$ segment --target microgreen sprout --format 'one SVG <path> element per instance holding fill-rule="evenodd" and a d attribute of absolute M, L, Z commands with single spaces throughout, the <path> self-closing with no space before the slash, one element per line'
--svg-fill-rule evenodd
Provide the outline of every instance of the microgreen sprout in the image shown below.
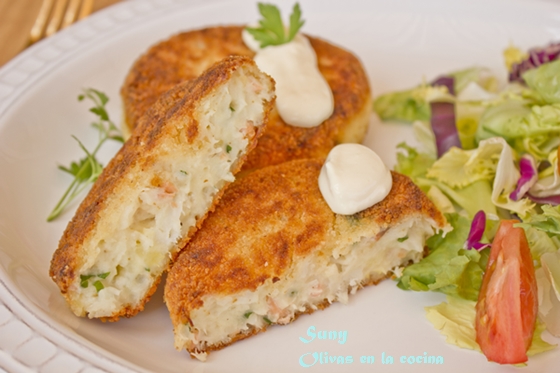
<path fill-rule="evenodd" d="M 64 210 L 80 193 L 97 180 L 102 171 L 103 167 L 96 157 L 98 151 L 107 140 L 113 140 L 123 143 L 124 140 L 120 131 L 110 119 L 106 109 L 106 105 L 109 99 L 104 93 L 94 89 L 93 88 L 84 89 L 83 94 L 78 96 L 78 100 L 82 101 L 86 98 L 94 102 L 94 106 L 89 110 L 99 118 L 91 125 L 99 131 L 99 138 L 97 146 L 91 152 L 87 150 L 80 140 L 72 136 L 86 155 L 77 162 L 72 162 L 69 167 L 59 166 L 59 169 L 72 175 L 74 179 L 48 217 L 46 221 L 52 221 L 61 214 Z"/>

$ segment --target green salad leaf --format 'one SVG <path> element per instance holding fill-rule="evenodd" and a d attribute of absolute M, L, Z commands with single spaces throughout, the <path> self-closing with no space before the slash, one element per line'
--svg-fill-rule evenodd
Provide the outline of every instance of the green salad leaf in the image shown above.
<path fill-rule="evenodd" d="M 437 179 L 428 177 L 427 174 L 436 161 L 435 155 L 423 153 L 403 142 L 397 146 L 398 150 L 397 155 L 397 163 L 394 170 L 410 177 L 428 196 L 442 212 L 455 212 L 463 208 L 471 219 L 478 211 L 482 210 L 489 214 L 497 215 L 496 208 L 492 201 L 492 189 L 490 180 L 482 178 L 471 183 L 461 188 L 452 187 Z M 450 205 L 451 202 L 459 208 L 457 209 Z"/>
<path fill-rule="evenodd" d="M 434 187 L 436 187 L 449 199 L 458 207 L 455 211 L 463 209 L 471 219 L 474 217 L 477 212 L 481 210 L 492 215 L 497 215 L 496 208 L 492 201 L 492 190 L 491 183 L 487 180 L 479 180 L 462 188 L 452 188 L 445 184 L 436 180 L 425 178 L 419 178 L 416 183 L 424 190 Z"/>
<path fill-rule="evenodd" d="M 488 254 L 488 249 L 480 251 L 462 249 L 470 229 L 470 220 L 458 214 L 453 214 L 446 214 L 446 218 L 453 228 L 452 232 L 446 233 L 442 232 L 430 238 L 426 243 L 430 253 L 423 260 L 407 267 L 400 278 L 397 286 L 403 290 L 426 291 L 435 291 L 471 300 L 476 300 L 482 281 L 482 274 L 486 265 Z"/>
<path fill-rule="evenodd" d="M 458 347 L 480 351 L 480 347 L 476 341 L 476 331 L 474 325 L 476 314 L 476 301 L 463 299 L 455 297 L 448 296 L 447 301 L 434 306 L 425 307 L 427 318 L 440 333 L 446 337 L 446 342 L 458 346 Z"/>
<path fill-rule="evenodd" d="M 516 225 L 525 228 L 532 227 L 544 232 L 548 233 L 550 235 L 555 235 L 560 236 L 560 205 L 556 206 L 547 205 L 543 205 L 541 208 L 542 212 L 538 213 L 534 212 L 525 219 L 524 219 L 522 223 Z"/>
<path fill-rule="evenodd" d="M 527 85 L 541 96 L 546 103 L 551 104 L 560 104 L 560 81 L 558 81 L 560 74 L 560 60 L 556 60 L 551 62 L 543 64 L 537 68 L 526 71 L 522 76 Z"/>
<path fill-rule="evenodd" d="M 457 187 L 461 188 L 479 180 L 493 180 L 496 174 L 497 167 L 500 160 L 503 156 L 513 161 L 513 155 L 508 145 L 502 142 L 491 141 L 487 141 L 476 149 L 466 151 L 458 148 L 452 148 L 436 161 L 428 171 L 427 176 L 438 180 L 452 187 Z M 514 169 L 514 184 L 520 175 L 517 169 Z"/>
<path fill-rule="evenodd" d="M 417 151 L 416 149 L 404 143 L 397 144 L 397 163 L 394 170 L 408 176 L 416 182 L 419 177 L 425 176 L 428 170 L 436 160 L 435 155 L 431 155 Z"/>
<path fill-rule="evenodd" d="M 543 254 L 550 253 L 556 253 L 560 247 L 560 206 L 542 205 L 539 211 L 534 211 L 520 223 L 516 224 L 516 227 L 521 227 L 525 230 L 532 256 L 536 263 L 536 267 L 540 267 L 540 261 Z"/>
<path fill-rule="evenodd" d="M 518 153 L 529 153 L 539 160 L 545 160 L 549 152 L 559 146 L 558 137 L 560 133 L 560 85 L 556 82 L 560 73 L 560 60 L 544 64 L 537 68 L 527 71 L 523 76 L 529 87 L 522 88 L 512 84 L 513 89 L 503 91 L 500 99 L 488 106 L 481 116 L 476 135 L 476 141 L 481 141 L 488 138 L 498 136 L 503 137 Z"/>
<path fill-rule="evenodd" d="M 456 102 L 456 98 L 450 95 L 446 87 L 442 86 L 432 86 L 425 82 L 411 89 L 392 92 L 381 95 L 374 100 L 374 110 L 382 120 L 393 120 L 406 122 L 423 121 L 429 121 L 431 116 L 430 102 L 439 101 Z M 454 78 L 454 89 L 456 95 L 460 95 L 462 91 L 470 85 L 475 84 L 483 90 L 490 92 L 495 92 L 497 88 L 497 80 L 487 69 L 479 67 L 465 69 L 444 74 Z M 461 119 L 463 113 L 467 114 L 466 110 L 458 111 L 457 119 Z M 472 115 L 475 111 L 469 110 L 468 114 Z"/>
<path fill-rule="evenodd" d="M 423 121 L 417 121 L 412 122 L 412 127 L 414 136 L 420 144 L 420 148 L 422 152 L 436 159 L 437 157 L 437 148 L 436 144 L 435 135 L 431 127 L 430 123 Z"/>
<path fill-rule="evenodd" d="M 482 115 L 486 111 L 487 106 L 477 102 L 464 102 L 458 101 L 455 106 L 456 126 L 461 144 L 462 148 L 466 150 L 477 148 L 477 133 L 479 126 L 479 122 Z"/>
<path fill-rule="evenodd" d="M 540 266 L 540 257 L 546 253 L 552 253 L 557 252 L 560 247 L 560 236 L 552 235 L 552 236 L 543 231 L 533 227 L 525 223 L 515 225 L 524 228 L 530 249 L 533 260 L 534 259 L 536 268 Z"/>
<path fill-rule="evenodd" d="M 492 180 L 492 203 L 496 206 L 508 210 L 521 216 L 525 216 L 530 212 L 534 205 L 529 199 L 524 198 L 517 201 L 510 200 L 509 194 L 515 189 L 520 175 L 515 163 L 516 155 L 504 139 L 499 137 L 494 137 L 481 142 L 477 149 L 467 150 L 452 148 L 433 164 L 427 173 L 427 177 L 435 179 L 453 188 L 462 188 L 480 180 Z"/>
<path fill-rule="evenodd" d="M 537 354 L 552 350 L 557 347 L 557 345 L 549 343 L 542 339 L 542 333 L 546 330 L 546 325 L 539 319 L 537 319 L 535 330 L 533 334 L 533 337 L 531 345 L 527 353 L 528 356 L 533 356 Z"/>
<path fill-rule="evenodd" d="M 376 113 L 383 120 L 392 120 L 408 122 L 412 122 L 416 120 L 425 121 L 430 121 L 431 113 L 429 102 L 436 100 L 441 100 L 452 101 L 453 97 L 449 95 L 446 87 L 441 86 L 433 87 L 427 84 L 423 84 L 415 88 L 408 90 L 394 92 L 382 95 L 375 99 L 373 106 Z"/>
<path fill-rule="evenodd" d="M 488 138 L 496 136 L 500 136 L 507 140 L 511 140 L 524 134 L 522 129 L 525 118 L 529 115 L 531 111 L 524 102 L 516 100 L 509 100 L 488 108 L 483 114 L 480 119 L 479 127 L 477 137 L 479 141 Z"/>
<path fill-rule="evenodd" d="M 476 66 L 451 72 L 445 75 L 453 76 L 454 80 L 454 88 L 456 93 L 459 94 L 473 82 L 486 91 L 491 92 L 496 92 L 498 87 L 498 79 L 486 68 Z"/>
<path fill-rule="evenodd" d="M 532 149 L 527 144 L 526 139 L 536 138 L 540 144 L 544 144 L 547 139 L 551 136 L 560 134 L 560 104 L 555 104 L 540 106 L 536 105 L 530 106 L 518 100 L 509 100 L 487 109 L 481 117 L 476 139 L 480 141 L 490 137 L 499 136 L 505 139 L 520 152 L 528 152 Z"/>
<path fill-rule="evenodd" d="M 539 314 L 546 326 L 548 331 L 556 337 L 560 337 L 560 251 L 544 253 L 541 258 L 541 267 L 536 269 L 536 276 L 539 293 Z"/>
<path fill-rule="evenodd" d="M 434 306 L 426 307 L 426 316 L 436 329 L 440 330 L 440 333 L 446 337 L 446 342 L 462 348 L 470 349 L 481 352 L 480 348 L 476 340 L 475 320 L 476 318 L 476 301 L 472 301 L 450 296 L 448 296 L 447 301 Z M 551 350 L 558 347 L 543 340 L 541 336 L 545 329 L 545 325 L 541 321 L 537 319 L 536 325 L 531 345 L 527 353 L 528 356 L 533 356 L 537 354 Z"/>

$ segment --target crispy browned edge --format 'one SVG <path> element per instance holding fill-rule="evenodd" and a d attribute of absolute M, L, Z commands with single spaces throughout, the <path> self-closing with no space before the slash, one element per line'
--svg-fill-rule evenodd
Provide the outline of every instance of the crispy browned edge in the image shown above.
<path fill-rule="evenodd" d="M 184 82 L 162 96 L 140 120 L 131 137 L 105 168 L 76 212 L 63 234 L 51 261 L 49 274 L 64 296 L 77 276 L 75 271 L 80 265 L 83 259 L 80 254 L 80 248 L 84 241 L 95 228 L 101 212 L 106 206 L 107 198 L 124 179 L 134 166 L 147 167 L 155 162 L 157 154 L 157 148 L 162 139 L 170 135 L 179 139 L 183 137 L 186 143 L 192 143 L 198 134 L 198 123 L 193 116 L 197 103 L 230 77 L 234 71 L 244 65 L 256 66 L 252 59 L 239 56 L 231 56 L 211 66 L 205 73 L 195 80 Z M 244 156 L 240 157 L 233 170 L 234 175 L 239 171 L 249 152 L 256 146 L 256 142 L 263 132 L 274 101 L 272 100 L 265 105 L 263 124 L 255 131 Z M 136 307 L 129 307 L 110 317 L 101 318 L 105 321 L 116 321 L 121 317 L 130 317 L 143 310 L 144 306 L 156 289 L 160 279 L 157 279 L 143 301 Z M 200 226 L 208 214 L 197 220 L 197 226 L 192 228 L 177 244 L 177 248 L 181 249 Z M 177 118 L 185 120 L 185 126 L 179 129 L 170 124 Z M 213 209 L 223 193 L 225 188 L 217 194 L 209 213 Z"/>
<path fill-rule="evenodd" d="M 359 60 L 352 53 L 319 38 L 308 36 L 317 56 L 319 69 L 332 89 L 335 105 L 333 114 L 322 125 L 312 128 L 299 128 L 285 124 L 274 109 L 272 113 L 268 127 L 256 148 L 251 154 L 244 165 L 243 169 L 256 169 L 294 159 L 325 157 L 332 148 L 344 139 L 344 131 L 352 127 L 353 121 L 358 119 L 365 109 L 371 110 L 371 93 L 367 76 Z M 244 45 L 241 36 L 243 25 L 209 27 L 178 34 L 153 46 L 135 62 L 124 82 L 121 92 L 125 110 L 125 121 L 133 128 L 138 118 L 155 101 L 158 96 L 179 82 L 196 77 L 199 67 L 231 54 L 246 55 L 253 58 L 254 53 Z M 204 53 L 197 47 L 198 43 L 205 43 Z M 363 139 L 367 126 L 360 130 Z"/>
<path fill-rule="evenodd" d="M 165 288 L 165 299 L 174 325 L 188 323 L 192 325 L 189 315 L 192 310 L 202 306 L 202 296 L 210 294 L 228 295 L 245 290 L 253 291 L 267 280 L 279 277 L 291 266 L 294 257 L 304 257 L 326 240 L 327 233 L 332 230 L 336 215 L 330 209 L 322 197 L 317 184 L 317 180 L 323 161 L 319 159 L 309 160 L 297 160 L 260 169 L 233 183 L 223 196 L 222 202 L 205 222 L 176 262 L 168 275 Z M 446 224 L 445 218 L 419 188 L 406 176 L 392 172 L 393 184 L 391 191 L 384 200 L 357 214 L 345 217 L 349 222 L 350 230 L 352 224 L 377 224 L 380 228 L 380 234 L 406 217 L 417 214 L 430 218 L 442 229 Z M 274 218 L 275 211 L 286 211 L 290 224 L 273 238 L 260 237 L 259 247 L 248 246 L 241 256 L 239 250 L 229 255 L 231 243 L 244 235 L 250 235 L 255 225 Z M 305 232 L 292 232 L 293 224 L 300 225 L 299 214 L 303 211 L 313 217 L 303 228 L 308 228 Z M 257 333 L 262 330 L 252 330 L 235 336 L 231 343 Z M 219 349 L 227 345 L 209 346 L 208 351 Z M 324 302 L 319 308 L 327 307 L 329 302 Z M 244 257 L 254 258 L 249 262 L 244 261 Z M 302 313 L 312 313 L 313 309 L 308 309 Z M 380 279 L 363 285 L 375 284 Z M 270 206 L 261 208 L 269 201 Z M 289 240 L 298 244 L 290 245 Z"/>

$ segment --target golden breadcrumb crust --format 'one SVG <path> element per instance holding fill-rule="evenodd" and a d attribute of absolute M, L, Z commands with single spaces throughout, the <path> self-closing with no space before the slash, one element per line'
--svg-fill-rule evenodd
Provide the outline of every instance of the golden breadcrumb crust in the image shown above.
<path fill-rule="evenodd" d="M 338 242 L 346 242 L 347 237 L 357 237 L 356 232 L 363 232 L 362 237 L 380 237 L 385 231 L 406 218 L 417 217 L 431 219 L 437 227 L 443 228 L 446 224 L 444 217 L 424 194 L 408 177 L 392 171 L 393 185 L 389 194 L 384 200 L 357 214 L 348 216 L 334 214 L 323 199 L 318 186 L 318 178 L 323 159 L 297 160 L 257 170 L 231 184 L 216 209 L 206 220 L 174 264 L 167 277 L 165 288 L 165 300 L 174 325 L 191 323 L 189 313 L 202 306 L 204 296 L 222 296 L 240 293 L 245 290 L 254 291 L 267 280 L 275 282 L 297 261 L 316 250 L 327 250 Z M 241 334 L 233 340 L 244 338 L 259 331 L 253 330 L 246 334 Z M 376 283 L 382 279 L 373 278 L 368 283 Z M 209 350 L 221 347 L 208 345 Z M 304 313 L 310 313 L 313 309 L 307 309 Z M 327 302 L 319 308 L 328 306 Z"/>
<path fill-rule="evenodd" d="M 360 62 L 352 53 L 318 38 L 307 36 L 317 55 L 319 69 L 332 89 L 335 104 L 333 114 L 322 125 L 312 128 L 297 128 L 284 123 L 275 109 L 270 117 L 267 129 L 257 146 L 244 165 L 243 169 L 254 169 L 295 159 L 325 157 L 336 144 L 344 142 L 361 142 L 367 130 L 371 112 L 371 94 L 367 76 Z M 213 63 L 229 55 L 235 54 L 253 57 L 254 53 L 244 45 L 241 35 L 244 26 L 217 26 L 178 34 L 153 46 L 134 63 L 121 89 L 121 95 L 123 100 L 126 124 L 131 128 L 136 126 L 139 118 L 161 94 L 182 81 L 194 78 Z"/>
<path fill-rule="evenodd" d="M 210 67 L 203 75 L 196 79 L 182 83 L 162 96 L 140 119 L 130 138 L 105 168 L 76 212 L 63 234 L 51 261 L 50 275 L 65 297 L 71 285 L 76 283 L 77 272 L 86 259 L 81 248 L 87 238 L 95 233 L 102 212 L 109 204 L 111 195 L 118 189 L 133 185 L 136 175 L 131 175 L 133 168 L 142 171 L 154 163 L 160 152 L 165 152 L 160 145 L 171 138 L 178 144 L 189 144 L 198 136 L 198 124 L 194 115 L 198 102 L 208 95 L 229 78 L 236 69 L 246 65 L 256 66 L 252 59 L 239 56 L 231 56 Z M 111 317 L 104 318 L 104 321 L 116 321 L 120 317 L 130 317 L 141 311 L 157 287 L 158 279 L 138 307 L 124 309 Z M 256 146 L 256 141 L 263 131 L 264 124 L 252 133 L 247 135 L 249 143 L 247 153 L 239 159 L 232 172 L 238 172 L 249 151 Z M 190 232 L 177 243 L 177 248 L 182 248 L 204 219 L 205 215 L 197 220 L 197 227 L 192 227 Z M 273 105 L 272 101 L 265 104 L 264 123 Z M 224 191 L 221 190 L 213 201 L 215 205 Z M 275 85 L 270 78 L 270 86 Z"/>

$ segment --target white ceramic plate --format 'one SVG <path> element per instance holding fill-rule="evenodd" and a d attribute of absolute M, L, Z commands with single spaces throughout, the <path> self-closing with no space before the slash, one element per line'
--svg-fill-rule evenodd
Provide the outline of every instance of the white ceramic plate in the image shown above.
<path fill-rule="evenodd" d="M 120 118 L 119 88 L 133 60 L 150 45 L 179 31 L 211 25 L 254 22 L 258 17 L 255 1 L 179 0 L 141 0 L 120 3 L 28 49 L 0 70 L 0 371 L 85 372 L 104 371 L 195 372 L 284 372 L 288 371 L 345 372 L 509 372 L 516 369 L 488 363 L 482 354 L 449 346 L 425 318 L 423 307 L 439 303 L 444 298 L 439 294 L 403 292 L 391 280 L 361 291 L 346 305 L 335 304 L 326 310 L 300 318 L 291 325 L 271 328 L 267 332 L 211 354 L 206 364 L 190 359 L 187 353 L 174 351 L 171 325 L 159 291 L 138 317 L 112 324 L 77 318 L 71 314 L 53 282 L 48 277 L 49 262 L 58 240 L 73 211 L 69 211 L 52 224 L 44 220 L 70 180 L 55 167 L 81 157 L 80 150 L 69 135 L 74 134 L 89 146 L 96 142 L 87 105 L 75 100 L 82 87 L 94 87 L 109 94 L 111 118 Z M 457 1 L 437 0 L 379 1 L 357 0 L 333 1 L 301 0 L 306 32 L 325 38 L 355 52 L 365 64 L 375 94 L 412 86 L 424 77 L 430 79 L 443 72 L 477 64 L 487 66 L 505 76 L 501 55 L 501 50 L 511 42 L 525 49 L 560 38 L 560 7 L 552 2 L 505 0 L 479 0 Z M 394 163 L 395 144 L 412 137 L 407 126 L 381 124 L 373 118 L 367 141 L 390 164 Z M 560 365 L 560 350 L 531 358 L 528 366 L 521 372 L 554 372 Z M 299 358 L 309 352 L 354 358 L 351 364 L 317 364 L 310 368 L 300 367 Z M 346 331 L 348 336 L 344 345 L 330 339 L 306 344 L 300 341 L 311 325 L 318 330 Z M 442 356 L 444 363 L 439 365 L 401 363 L 401 357 L 425 355 Z M 293 2 L 289 1 L 277 1 L 286 16 Z M 374 356 L 374 365 L 361 364 L 360 356 Z M 103 156 L 106 161 L 117 148 L 109 146 Z M 383 357 L 393 356 L 394 364 L 383 364 Z"/>

